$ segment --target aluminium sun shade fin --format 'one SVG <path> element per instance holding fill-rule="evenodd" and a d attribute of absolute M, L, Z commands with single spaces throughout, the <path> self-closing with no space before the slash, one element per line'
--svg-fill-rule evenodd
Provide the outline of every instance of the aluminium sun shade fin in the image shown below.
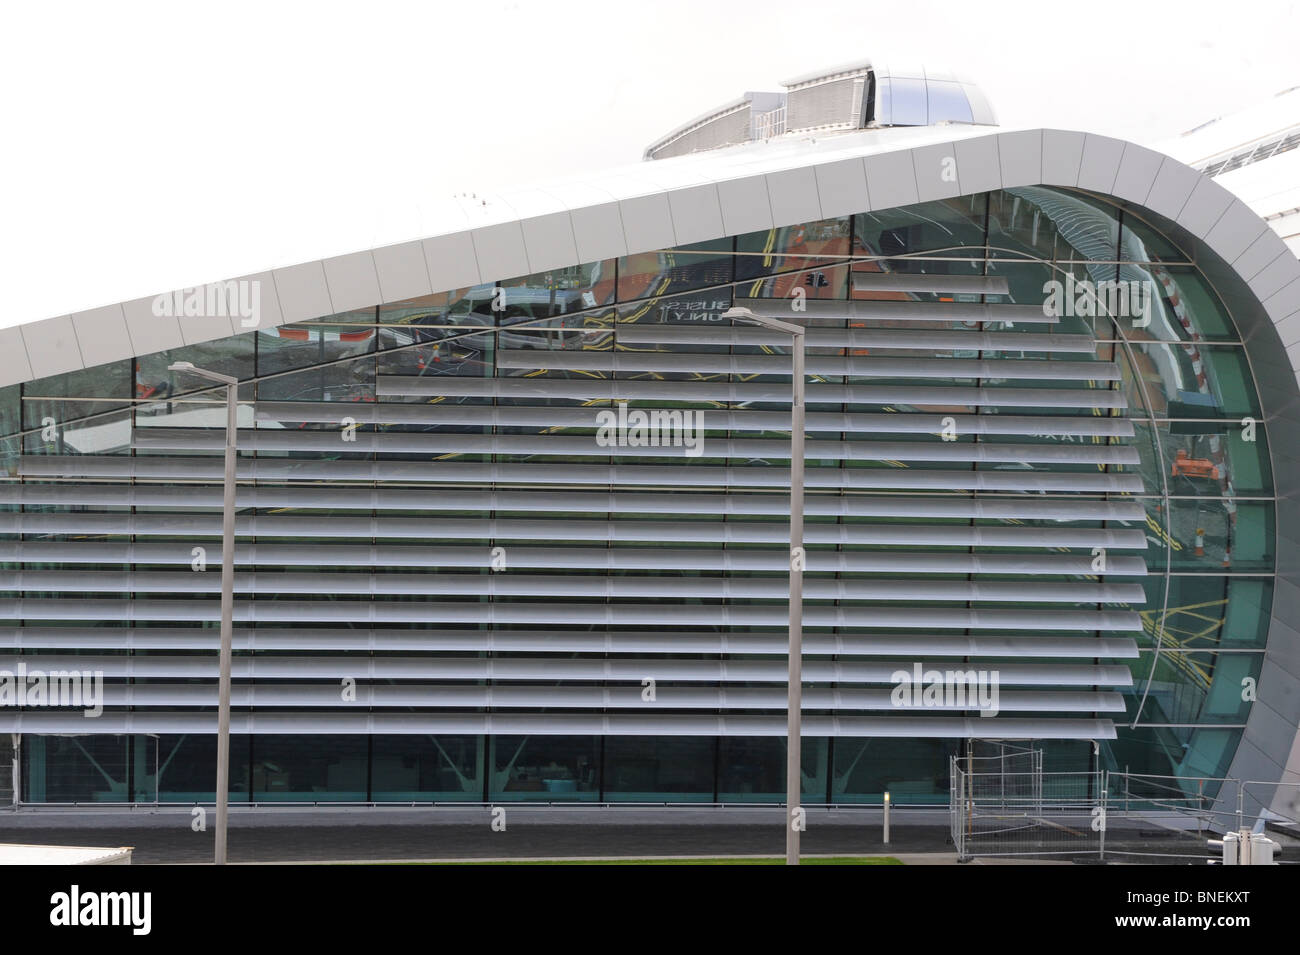
<path fill-rule="evenodd" d="M 998 553 L 927 553 L 914 551 L 852 552 L 811 549 L 806 552 L 807 573 L 913 573 L 1037 575 L 1094 575 L 1096 558 L 1088 554 Z M 754 549 L 557 547 L 511 545 L 508 565 L 518 569 L 577 568 L 588 570 L 700 570 L 784 572 L 788 564 L 788 548 Z M 317 541 L 310 543 L 238 543 L 235 549 L 235 565 L 347 567 L 491 567 L 494 548 L 488 546 L 339 544 Z M 193 557 L 190 543 L 21 541 L 0 540 L 0 562 L 33 564 L 66 563 L 192 565 Z M 1146 563 L 1139 557 L 1108 555 L 1106 570 L 1107 577 L 1146 576 Z M 219 544 L 207 548 L 206 561 L 215 565 L 223 558 Z"/>
<path fill-rule="evenodd" d="M 690 465 L 632 465 L 336 460 L 293 460 L 245 457 L 236 461 L 239 481 L 427 481 L 470 484 L 661 485 L 693 488 L 722 487 L 789 488 L 789 469 L 777 466 L 725 467 Z M 1096 493 L 1142 493 L 1145 489 L 1140 474 L 1129 472 L 1056 472 L 1016 470 L 952 471 L 922 469 L 813 467 L 806 472 L 805 486 L 811 489 L 826 488 L 928 490 L 974 490 L 1028 492 L 1078 491 Z M 172 455 L 140 456 L 116 455 L 96 456 L 28 455 L 17 462 L 22 477 L 163 479 L 170 480 L 221 480 L 222 462 L 219 456 L 184 458 Z"/>
<path fill-rule="evenodd" d="M 709 494 L 595 491 L 441 489 L 435 496 L 421 490 L 362 487 L 292 487 L 242 486 L 237 489 L 236 507 L 375 510 L 391 509 L 598 512 L 620 513 L 733 514 L 788 514 L 789 494 L 739 493 Z M 805 514 L 818 516 L 967 517 L 1067 520 L 1145 520 L 1145 510 L 1138 498 L 1102 500 L 1071 497 L 1046 498 L 1021 494 L 976 498 L 929 495 L 852 495 L 808 494 L 805 501 Z M 221 508 L 221 486 L 190 486 L 63 483 L 41 484 L 0 482 L 0 504 L 152 507 L 171 508 Z"/>
<path fill-rule="evenodd" d="M 337 684 L 235 684 L 231 689 L 231 706 L 338 708 L 379 707 L 500 708 L 642 709 L 645 703 L 640 686 L 611 687 L 591 686 L 474 686 L 437 684 L 355 685 L 355 697 L 343 702 Z M 894 703 L 891 689 L 805 688 L 802 701 L 806 708 L 904 713 L 914 711 L 962 712 L 980 709 L 974 687 L 957 699 L 913 705 Z M 657 689 L 657 705 L 669 709 L 746 710 L 784 710 L 788 702 L 783 687 L 740 687 L 712 688 L 672 686 Z M 998 691 L 997 712 L 1101 713 L 1125 711 L 1120 693 L 1100 691 Z M 109 684 L 103 688 L 101 703 L 106 707 L 216 706 L 217 686 L 197 684 Z"/>
<path fill-rule="evenodd" d="M 784 657 L 788 649 L 786 634 L 625 631 L 618 632 L 403 629 L 399 630 L 338 628 L 330 629 L 239 627 L 232 636 L 235 651 L 524 652 L 641 654 L 645 653 L 771 654 Z M 920 656 L 1136 659 L 1140 653 L 1133 637 L 1020 634 L 1009 635 L 879 634 L 806 634 L 803 645 L 806 655 L 877 656 L 916 654 Z M 25 627 L 0 629 L 0 646 L 16 649 L 217 650 L 220 631 L 211 628 Z"/>
<path fill-rule="evenodd" d="M 484 379 L 443 376 L 379 376 L 375 387 L 379 396 L 532 398 L 564 398 L 569 399 L 761 402 L 790 403 L 789 383 L 670 380 L 617 380 L 587 377 L 512 377 Z M 1125 409 L 1128 403 L 1123 391 L 1102 389 L 977 386 L 947 386 L 894 383 L 846 385 L 808 383 L 807 403 L 944 405 L 1092 409 Z"/>
<path fill-rule="evenodd" d="M 384 454 L 411 453 L 439 454 L 452 453 L 612 457 L 729 458 L 789 459 L 789 439 L 707 438 L 708 415 L 702 412 L 703 423 L 691 423 L 689 444 L 678 434 L 674 444 L 663 446 L 626 446 L 598 441 L 598 436 L 421 434 L 363 432 L 350 434 L 345 446 L 338 431 L 243 431 L 237 441 L 244 452 L 311 451 Z M 1132 446 L 1081 444 L 916 441 L 896 442 L 867 440 L 827 441 L 813 439 L 805 443 L 805 458 L 825 460 L 1061 463 L 1070 464 L 1139 464 L 1138 450 Z M 206 450 L 224 448 L 224 435 L 213 430 L 151 428 L 137 431 L 133 445 L 142 449 Z M 675 421 L 684 420 L 679 411 Z"/>
<path fill-rule="evenodd" d="M 995 332 L 906 328 L 860 328 L 838 329 L 810 326 L 804 335 L 807 348 L 973 350 L 986 351 L 1074 353 L 1091 354 L 1096 352 L 1098 343 L 1089 335 L 1059 333 Z M 618 344 L 720 345 L 789 347 L 790 336 L 781 332 L 744 324 L 725 326 L 673 323 L 625 322 L 614 325 Z M 798 324 L 799 313 L 787 313 L 786 318 Z"/>
<path fill-rule="evenodd" d="M 1125 417 L 944 414 L 807 412 L 806 432 L 859 432 L 940 435 L 948 426 L 947 418 L 960 435 L 1056 435 L 1131 438 L 1135 433 L 1133 420 Z M 405 425 L 462 425 L 482 427 L 597 428 L 597 413 L 610 408 L 609 404 L 581 408 L 437 404 L 365 403 L 349 413 L 358 424 Z M 784 411 L 711 409 L 704 409 L 708 430 L 790 430 L 790 414 Z M 318 402 L 258 402 L 254 415 L 259 422 L 306 422 L 339 425 L 337 409 Z M 161 418 L 158 425 L 143 416 L 137 418 L 138 432 L 166 426 L 169 419 Z M 680 409 L 639 407 L 647 413 Z"/>
<path fill-rule="evenodd" d="M 1000 276 L 933 274 L 853 271 L 852 276 L 853 290 L 859 292 L 946 293 L 960 294 L 1009 295 L 1008 279 Z"/>
<path fill-rule="evenodd" d="M 259 655 L 234 657 L 231 669 L 233 679 L 329 679 L 384 680 L 450 679 L 463 680 L 543 680 L 628 681 L 640 689 L 644 679 L 707 683 L 748 682 L 784 684 L 787 674 L 784 660 L 691 660 L 656 658 L 577 659 L 506 657 L 380 657 L 353 658 Z M 41 661 L 46 670 L 92 670 L 110 678 L 215 678 L 219 673 L 215 656 L 150 655 L 141 656 L 43 655 Z M 1132 671 L 1126 666 L 1077 663 L 999 663 L 1000 686 L 1123 687 L 1133 686 Z M 804 680 L 809 683 L 893 684 L 898 670 L 912 671 L 918 660 L 868 661 L 805 661 Z M 0 666 L 14 673 L 19 661 L 31 664 L 31 659 L 0 656 Z"/>
<path fill-rule="evenodd" d="M 778 626 L 787 621 L 786 610 L 777 600 L 770 605 L 652 604 L 610 603 L 606 604 L 532 603 L 524 600 L 488 603 L 466 601 L 236 600 L 233 618 L 239 623 L 393 623 L 424 624 L 432 620 L 447 624 L 484 624 L 717 627 Z M 914 629 L 1076 630 L 1140 632 L 1140 615 L 1126 610 L 1017 609 L 905 608 L 886 606 L 824 606 L 815 604 L 805 608 L 804 627 L 860 627 Z M 81 599 L 26 597 L 0 600 L 0 620 L 56 620 L 216 622 L 220 619 L 220 601 L 208 599 L 183 600 L 138 598 Z"/>
<path fill-rule="evenodd" d="M 351 537 L 432 540 L 480 539 L 507 540 L 695 541 L 709 543 L 773 543 L 788 539 L 788 526 L 779 522 L 728 522 L 493 518 L 388 518 L 336 516 L 325 522 L 310 516 L 288 515 L 235 516 L 235 533 L 240 536 L 328 538 Z M 845 524 L 815 523 L 805 524 L 805 544 L 881 544 L 1013 547 L 1103 547 L 1123 549 L 1146 549 L 1145 529 L 933 524 L 907 525 L 881 522 Z M 220 535 L 221 515 L 38 513 L 0 513 L 0 533 L 30 534 Z"/>
<path fill-rule="evenodd" d="M 804 321 L 869 321 L 873 320 L 935 322 L 1031 324 L 1058 324 L 1059 316 L 1046 313 L 1041 305 L 992 304 L 968 302 L 919 302 L 895 300 L 853 300 L 805 299 L 805 313 L 793 313 L 785 300 L 763 299 L 736 299 L 734 304 L 766 317 L 789 320 L 792 315 Z"/>
<path fill-rule="evenodd" d="M 1102 361 L 1031 360 L 1007 358 L 834 357 L 812 354 L 806 357 L 806 370 L 809 375 L 892 378 L 946 379 L 977 378 L 1032 380 L 1116 381 L 1122 376 L 1117 363 Z M 498 368 L 576 370 L 622 373 L 664 372 L 739 375 L 790 375 L 790 355 L 738 355 L 652 351 L 625 351 L 534 348 L 530 349 L 502 349 L 494 355 Z"/>
<path fill-rule="evenodd" d="M 232 734 L 426 735 L 436 734 L 569 736 L 576 735 L 633 736 L 700 736 L 783 737 L 787 732 L 785 716 L 715 716 L 664 714 L 641 715 L 625 714 L 593 715 L 546 714 L 364 713 L 305 713 L 263 711 L 231 713 Z M 864 717 L 804 716 L 802 734 L 809 737 L 959 738 L 1115 739 L 1115 724 L 1108 719 L 994 718 L 935 716 Z M 109 712 L 95 720 L 97 732 L 115 735 L 215 734 L 210 713 L 149 710 L 127 713 Z M 39 735 L 85 735 L 86 721 L 80 712 L 0 711 L 0 732 Z"/>
<path fill-rule="evenodd" d="M 710 578 L 651 575 L 621 576 L 526 574 L 366 574 L 266 571 L 236 573 L 234 585 L 237 594 L 478 596 L 543 597 L 562 592 L 568 597 L 785 600 L 778 578 Z M 1022 581 L 929 580 L 864 578 L 834 579 L 806 577 L 802 591 L 806 600 L 869 601 L 936 601 L 1040 603 L 1145 603 L 1145 590 L 1136 583 L 1038 582 L 1027 589 Z M 0 571 L 0 590 L 75 593 L 180 593 L 200 595 L 220 594 L 221 577 L 180 571 L 25 570 L 16 572 Z"/>

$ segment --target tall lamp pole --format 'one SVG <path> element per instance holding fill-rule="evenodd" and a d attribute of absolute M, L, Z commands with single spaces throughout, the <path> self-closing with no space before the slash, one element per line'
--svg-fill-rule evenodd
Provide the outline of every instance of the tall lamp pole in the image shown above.
<path fill-rule="evenodd" d="M 234 516 L 235 508 L 238 380 L 234 377 L 195 367 L 191 362 L 176 362 L 168 366 L 173 373 L 186 373 L 224 384 L 226 388 L 227 415 L 225 434 L 222 531 L 221 621 L 220 628 L 218 732 L 217 743 L 215 845 L 214 862 L 218 865 L 226 864 L 229 773 L 231 672 L 232 660 L 234 566 Z"/>
<path fill-rule="evenodd" d="M 791 336 L 792 380 L 790 476 L 791 499 L 790 512 L 789 615 L 787 700 L 787 728 L 786 865 L 800 865 L 800 813 L 801 789 L 802 603 L 804 551 L 805 337 L 805 327 L 754 313 L 749 308 L 733 307 L 722 314 L 722 318 L 753 323 Z"/>

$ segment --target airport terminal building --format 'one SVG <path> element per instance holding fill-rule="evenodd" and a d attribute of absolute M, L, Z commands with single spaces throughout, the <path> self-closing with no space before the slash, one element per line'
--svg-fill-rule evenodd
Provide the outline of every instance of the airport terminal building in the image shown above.
<path fill-rule="evenodd" d="M 789 339 L 723 315 L 734 306 L 807 326 L 803 787 L 806 803 L 947 802 L 949 759 L 978 739 L 1035 740 L 1050 767 L 1278 781 L 1292 762 L 1300 713 L 1299 614 L 1300 263 L 1259 215 L 1198 171 L 1134 143 L 1057 129 L 1003 130 L 974 85 L 946 75 L 854 64 L 740 98 L 655 140 L 642 163 L 502 195 L 458 197 L 435 235 L 0 330 L 0 412 L 6 465 L 0 485 L 0 671 L 100 673 L 103 713 L 45 703 L 0 706 L 0 727 L 13 741 L 21 803 L 199 801 L 214 795 L 224 393 L 169 367 L 183 361 L 240 379 L 231 799 L 256 802 L 777 802 L 783 800 L 791 366 Z M 983 717 L 972 705 L 897 705 L 891 680 L 916 666 L 998 673 L 999 712 Z"/>

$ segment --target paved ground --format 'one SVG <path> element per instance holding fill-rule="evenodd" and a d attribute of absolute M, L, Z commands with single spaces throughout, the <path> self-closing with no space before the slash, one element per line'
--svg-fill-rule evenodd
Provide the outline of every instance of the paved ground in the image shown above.
<path fill-rule="evenodd" d="M 493 832 L 487 827 L 403 826 L 265 827 L 230 830 L 228 848 L 230 862 L 407 860 L 432 859 L 557 857 L 784 854 L 784 836 L 780 829 L 771 831 L 750 825 L 669 827 L 665 826 L 603 826 L 586 828 L 569 825 L 508 826 L 507 832 Z M 212 834 L 194 833 L 186 829 L 139 828 L 60 829 L 7 831 L 0 827 L 0 841 L 68 845 L 135 846 L 135 863 L 208 862 L 212 857 Z M 877 830 L 871 833 L 853 826 L 805 832 L 803 847 L 808 854 L 886 854 Z M 945 851 L 943 830 L 896 842 L 912 851 Z"/>
<path fill-rule="evenodd" d="M 625 813 L 616 819 L 594 817 L 592 813 L 543 813 L 521 809 L 507 809 L 506 831 L 494 831 L 488 811 L 377 816 L 338 813 L 232 817 L 228 846 L 230 862 L 353 861 L 489 858 L 699 856 L 784 854 L 783 814 L 747 813 L 736 821 L 712 822 L 698 815 Z M 64 819 L 48 815 L 0 815 L 0 842 L 135 847 L 134 861 L 139 864 L 205 862 L 212 858 L 212 832 L 192 832 L 189 814 L 174 813 L 153 815 L 87 814 Z M 882 846 L 880 826 L 841 820 L 820 825 L 812 821 L 801 846 L 809 854 L 872 855 L 897 851 L 940 853 L 951 852 L 946 826 L 895 827 L 891 847 Z"/>
<path fill-rule="evenodd" d="M 506 806 L 506 831 L 494 831 L 490 808 L 288 811 L 281 809 L 232 812 L 229 836 L 229 859 L 232 863 L 410 861 L 466 859 L 782 855 L 784 850 L 783 812 L 766 809 L 552 809 Z M 176 808 L 162 811 L 38 811 L 0 812 L 0 842 L 135 847 L 135 863 L 206 863 L 212 859 L 212 832 L 193 832 L 190 812 Z M 893 855 L 915 864 L 940 864 L 955 861 L 945 812 L 918 813 L 893 823 L 890 845 L 883 845 L 879 811 L 813 811 L 802 839 L 802 851 L 811 855 Z M 1113 854 L 1109 861 L 1149 862 L 1172 861 L 1165 853 L 1204 858 L 1208 853 L 1202 835 L 1157 828 L 1131 829 L 1108 834 L 1107 849 L 1162 854 L 1158 856 Z"/>

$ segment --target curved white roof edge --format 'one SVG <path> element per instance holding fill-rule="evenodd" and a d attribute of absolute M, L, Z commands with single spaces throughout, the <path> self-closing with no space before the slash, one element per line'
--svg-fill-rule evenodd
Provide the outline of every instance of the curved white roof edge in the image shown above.
<path fill-rule="evenodd" d="M 204 290 L 243 280 L 260 282 L 262 329 L 576 264 L 848 214 L 1009 187 L 1031 185 L 1078 187 L 1126 200 L 1175 221 L 1215 250 L 1247 283 L 1279 327 L 1293 370 L 1300 369 L 1300 263 L 1261 218 L 1223 187 L 1172 158 L 1133 143 L 1087 133 L 1049 129 L 992 132 L 985 128 L 944 126 L 867 130 L 820 139 L 808 136 L 744 145 L 556 181 L 539 187 L 448 203 L 438 217 L 444 228 L 422 238 L 214 282 Z M 234 318 L 156 316 L 152 296 L 0 329 L 0 385 L 13 384 L 251 331 Z M 947 182 L 939 175 L 943 158 L 957 158 L 957 182 Z"/>

